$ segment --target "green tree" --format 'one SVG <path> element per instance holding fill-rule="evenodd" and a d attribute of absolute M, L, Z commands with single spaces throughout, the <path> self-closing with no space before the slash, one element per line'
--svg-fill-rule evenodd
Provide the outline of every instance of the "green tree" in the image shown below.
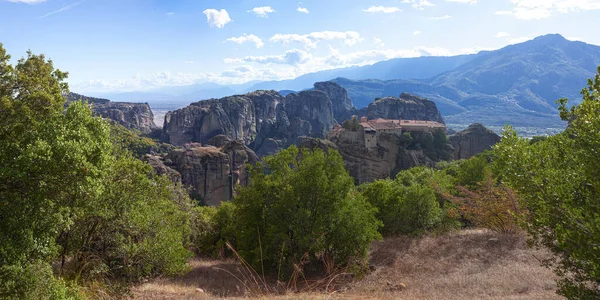
<path fill-rule="evenodd" d="M 241 189 L 234 201 L 237 213 L 236 224 L 236 239 L 238 252 L 258 270 L 265 269 L 279 272 L 280 277 L 286 277 L 292 274 L 296 265 L 302 270 L 309 265 L 316 265 L 324 259 L 338 266 L 346 266 L 355 261 L 364 262 L 370 242 L 380 237 L 376 228 L 381 224 L 375 218 L 373 209 L 354 189 L 353 180 L 346 171 L 340 154 L 334 150 L 324 151 L 320 149 L 310 150 L 304 148 L 300 150 L 293 146 L 272 156 L 267 157 L 250 170 L 252 180 L 249 186 Z"/>
<path fill-rule="evenodd" d="M 379 230 L 384 236 L 401 234 L 418 235 L 441 224 L 444 214 L 444 199 L 438 196 L 434 188 L 434 184 L 439 182 L 439 186 L 447 187 L 449 182 L 447 177 L 443 176 L 441 172 L 422 167 L 418 167 L 400 172 L 395 179 L 378 180 L 372 183 L 362 185 L 360 189 L 363 195 L 371 205 L 377 208 L 377 218 L 383 222 L 383 227 Z"/>
<path fill-rule="evenodd" d="M 9 63 L 10 58 L 0 44 L 0 256 L 0 297 L 29 298 L 47 298 L 66 291 L 62 279 L 55 277 L 50 268 L 50 263 L 58 263 L 60 277 L 76 279 L 80 281 L 114 277 L 136 280 L 143 276 L 160 273 L 171 274 L 183 269 L 189 254 L 185 247 L 188 240 L 191 203 L 181 188 L 173 185 L 165 178 L 152 177 L 151 168 L 111 141 L 109 124 L 100 118 L 93 117 L 90 108 L 81 102 L 73 103 L 64 111 L 67 86 L 63 81 L 67 74 L 53 68 L 52 61 L 47 61 L 43 55 L 34 55 L 30 52 L 13 67 Z"/>
<path fill-rule="evenodd" d="M 343 128 L 347 130 L 354 131 L 358 131 L 360 128 L 360 123 L 357 117 L 358 116 L 352 116 L 352 118 L 348 120 L 348 119 L 343 122 Z"/>
<path fill-rule="evenodd" d="M 583 102 L 577 106 L 568 108 L 566 99 L 559 99 L 561 119 L 570 121 L 569 127 L 562 133 L 532 144 L 526 139 L 518 137 L 515 131 L 510 127 L 506 128 L 502 141 L 495 148 L 495 168 L 503 180 L 517 191 L 528 211 L 526 228 L 532 236 L 532 242 L 550 249 L 556 256 L 546 262 L 559 276 L 559 293 L 571 299 L 600 299 L 600 209 L 600 161 L 597 156 L 600 145 L 600 66 L 597 75 L 588 81 L 588 88 L 582 90 Z"/>

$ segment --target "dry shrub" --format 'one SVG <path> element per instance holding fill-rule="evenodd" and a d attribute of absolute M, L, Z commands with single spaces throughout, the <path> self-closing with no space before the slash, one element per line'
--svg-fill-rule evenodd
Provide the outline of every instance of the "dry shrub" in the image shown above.
<path fill-rule="evenodd" d="M 478 184 L 476 189 L 472 190 L 466 187 L 460 186 L 456 186 L 460 196 L 448 196 L 452 202 L 456 204 L 462 217 L 477 227 L 483 227 L 501 233 L 515 233 L 520 230 L 519 223 L 519 218 L 523 215 L 524 211 L 520 206 L 518 196 L 514 190 L 507 186 L 501 184 L 497 184 L 491 176 L 486 176 L 486 178 Z"/>

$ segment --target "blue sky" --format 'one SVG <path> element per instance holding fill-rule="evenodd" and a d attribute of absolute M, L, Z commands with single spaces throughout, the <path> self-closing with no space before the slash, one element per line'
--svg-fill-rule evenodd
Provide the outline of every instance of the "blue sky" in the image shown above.
<path fill-rule="evenodd" d="M 482 49 L 495 49 L 548 33 L 559 33 L 568 38 L 600 45 L 600 38 L 595 25 L 600 17 L 600 0 L 305 0 L 301 2 L 279 0 L 0 0 L 0 41 L 15 59 L 24 55 L 27 49 L 45 54 L 54 61 L 56 67 L 69 72 L 71 90 L 78 92 L 98 92 L 144 90 L 164 86 L 211 82 L 226 84 L 258 80 L 269 80 L 293 78 L 308 72 L 354 65 L 362 65 L 397 57 L 412 57 L 424 55 L 451 55 L 476 52 Z"/>

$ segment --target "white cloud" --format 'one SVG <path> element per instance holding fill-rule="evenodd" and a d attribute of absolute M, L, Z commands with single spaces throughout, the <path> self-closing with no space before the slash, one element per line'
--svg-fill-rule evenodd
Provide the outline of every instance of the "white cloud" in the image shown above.
<path fill-rule="evenodd" d="M 287 51 L 284 55 L 276 55 L 254 56 L 248 56 L 240 58 L 228 58 L 224 60 L 227 63 L 248 63 L 271 64 L 279 64 L 296 65 L 304 63 L 308 61 L 312 56 L 312 55 L 302 50 L 296 49 Z"/>
<path fill-rule="evenodd" d="M 402 10 L 397 7 L 392 7 L 376 6 L 372 6 L 367 9 L 364 9 L 363 11 L 371 13 L 390 13 L 401 12 Z"/>
<path fill-rule="evenodd" d="M 143 75 L 139 73 L 130 78 L 117 80 L 113 79 L 109 80 L 104 79 L 90 80 L 72 84 L 70 84 L 73 91 L 92 91 L 101 92 L 124 91 L 141 91 L 166 86 L 178 86 L 195 84 L 203 80 L 210 80 L 213 75 L 207 74 L 175 73 L 166 72 L 160 72 L 156 73 Z"/>
<path fill-rule="evenodd" d="M 241 35 L 243 36 L 237 37 L 233 37 L 226 39 L 226 41 L 230 41 L 238 44 L 242 44 L 248 42 L 256 43 L 255 44 L 257 48 L 261 48 L 264 46 L 264 42 L 258 37 L 252 34 L 249 35 L 245 34 Z"/>
<path fill-rule="evenodd" d="M 423 32 L 416 30 L 418 31 L 414 31 L 413 34 L 413 35 L 417 36 L 421 34 Z"/>
<path fill-rule="evenodd" d="M 450 2 L 464 4 L 475 4 L 479 1 L 477 0 L 445 0 L 446 2 Z"/>
<path fill-rule="evenodd" d="M 267 14 L 276 12 L 272 7 L 268 6 L 264 6 L 260 7 L 255 7 L 251 10 L 247 11 L 250 12 L 252 12 L 258 16 L 261 17 L 265 18 L 269 16 Z"/>
<path fill-rule="evenodd" d="M 442 16 L 437 17 L 433 17 L 430 19 L 435 20 L 443 20 L 452 18 L 452 16 L 450 15 L 444 15 Z"/>
<path fill-rule="evenodd" d="M 167 12 L 166 15 L 168 16 L 172 16 L 176 14 L 173 12 Z"/>
<path fill-rule="evenodd" d="M 206 15 L 208 24 L 212 27 L 222 28 L 228 23 L 232 21 L 228 13 L 225 9 L 218 10 L 214 9 L 207 9 L 202 12 Z"/>
<path fill-rule="evenodd" d="M 494 36 L 497 38 L 503 38 L 507 37 L 505 38 L 512 36 L 509 33 L 505 32 L 499 32 Z"/>
<path fill-rule="evenodd" d="M 184 61 L 185 64 L 193 64 L 196 62 L 192 61 Z"/>
<path fill-rule="evenodd" d="M 37 4 L 45 2 L 47 0 L 8 0 L 9 2 L 18 3 L 33 4 Z"/>
<path fill-rule="evenodd" d="M 384 49 L 344 53 L 337 49 L 330 47 L 329 54 L 322 56 L 314 56 L 302 50 L 297 49 L 289 51 L 282 55 L 252 56 L 240 58 L 226 59 L 225 63 L 238 64 L 220 73 L 202 73 L 198 74 L 161 72 L 147 75 L 137 75 L 131 78 L 118 80 L 92 80 L 76 83 L 69 83 L 73 91 L 80 92 L 142 91 L 160 87 L 188 85 L 206 82 L 213 82 L 223 84 L 231 84 L 242 83 L 254 80 L 281 80 L 294 78 L 312 72 L 336 68 L 365 65 L 389 59 L 428 56 L 444 56 L 474 53 L 483 50 L 493 50 L 484 48 L 467 48 L 456 51 L 452 51 L 439 47 L 417 47 L 410 49 L 388 50 Z M 261 67 L 254 66 L 250 64 L 256 64 Z"/>
<path fill-rule="evenodd" d="M 341 40 L 347 45 L 351 46 L 363 40 L 362 39 L 359 33 L 354 31 L 339 32 L 335 31 L 322 31 L 320 32 L 314 32 L 307 34 L 302 35 L 298 34 L 276 34 L 270 38 L 270 42 L 280 42 L 286 44 L 293 42 L 301 43 L 310 48 L 316 48 L 318 42 L 325 40 Z"/>
<path fill-rule="evenodd" d="M 310 12 L 307 8 L 303 7 L 299 7 L 298 6 L 297 11 L 302 13 L 309 14 Z"/>
<path fill-rule="evenodd" d="M 508 0 L 514 7 L 510 10 L 497 11 L 495 15 L 508 15 L 523 20 L 536 20 L 548 18 L 557 14 L 581 11 L 596 10 L 600 10 L 600 0 Z"/>
<path fill-rule="evenodd" d="M 432 3 L 427 0 L 403 0 L 402 3 L 409 4 L 411 4 L 412 7 L 416 9 L 423 10 L 426 8 L 424 7 L 431 7 L 436 5 Z"/>
<path fill-rule="evenodd" d="M 339 50 L 330 47 L 330 54 L 323 58 L 316 58 L 323 64 L 333 67 L 338 67 L 357 66 L 371 64 L 380 61 L 404 57 L 402 58 L 428 56 L 446 56 L 453 55 L 453 53 L 445 48 L 437 47 L 416 47 L 412 49 L 404 50 L 375 50 L 355 52 L 346 54 L 341 54 Z"/>
<path fill-rule="evenodd" d="M 376 37 L 374 38 L 373 39 L 373 44 L 378 47 L 381 48 L 385 47 L 385 43 L 382 40 L 382 39 Z"/>

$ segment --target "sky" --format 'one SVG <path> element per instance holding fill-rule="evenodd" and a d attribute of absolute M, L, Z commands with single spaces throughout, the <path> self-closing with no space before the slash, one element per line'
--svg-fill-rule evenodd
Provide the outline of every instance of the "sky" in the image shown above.
<path fill-rule="evenodd" d="M 13 57 L 13 63 L 30 49 L 53 60 L 55 67 L 68 72 L 71 90 L 79 93 L 94 92 L 141 91 L 160 87 L 213 82 L 223 84 L 234 84 L 257 80 L 277 80 L 293 78 L 313 71 L 368 64 L 392 58 L 437 55 L 447 56 L 501 48 L 507 45 L 522 42 L 543 34 L 558 33 L 569 39 L 600 45 L 596 24 L 600 18 L 600 0 L 305 0 L 301 2 L 283 0 L 0 0 L 0 42 Z"/>

